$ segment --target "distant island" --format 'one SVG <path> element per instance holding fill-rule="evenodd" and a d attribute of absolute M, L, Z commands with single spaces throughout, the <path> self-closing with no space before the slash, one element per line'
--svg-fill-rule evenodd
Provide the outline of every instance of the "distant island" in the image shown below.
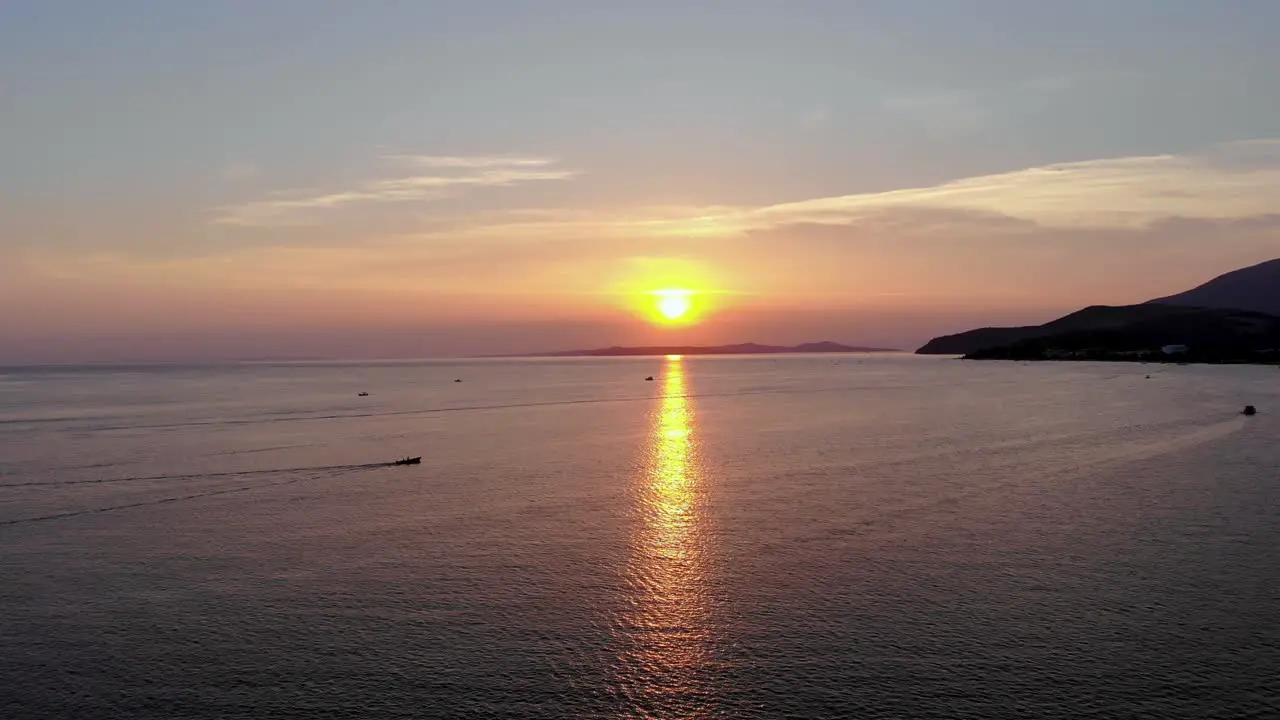
<path fill-rule="evenodd" d="M 660 346 L 626 347 L 615 346 L 606 348 L 524 354 L 517 357 L 606 357 L 629 356 L 696 355 L 752 355 L 775 354 L 853 353 L 902 352 L 898 349 L 850 346 L 828 341 L 789 346 L 777 346 L 752 343 L 712 346 Z"/>
<path fill-rule="evenodd" d="M 1039 326 L 983 328 L 935 338 L 915 352 L 919 354 L 959 355 L 967 359 L 1054 360 L 1110 360 L 1148 362 L 1280 364 L 1280 260 L 1273 260 L 1220 276 L 1188 292 L 1129 306 L 1091 306 Z"/>

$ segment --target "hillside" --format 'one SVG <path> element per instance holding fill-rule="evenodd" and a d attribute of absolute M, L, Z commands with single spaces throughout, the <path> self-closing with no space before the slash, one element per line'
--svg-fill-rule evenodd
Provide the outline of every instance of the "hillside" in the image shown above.
<path fill-rule="evenodd" d="M 1235 362 L 1280 362 L 1280 317 L 1248 311 L 1162 306 L 1166 312 L 1130 315 L 1129 321 L 1108 325 L 1102 324 L 1039 335 L 1004 345 L 979 349 L 966 354 L 966 359 L 1007 359 L 1030 360 L 1065 359 L 1115 360 L 1147 360 L 1224 363 Z M 1113 318 L 1122 319 L 1133 308 L 1154 307 L 1144 305 L 1110 309 L 1118 312 L 1109 313 Z M 1171 345 L 1184 345 L 1189 348 L 1186 353 L 1166 355 L 1161 348 Z"/>
<path fill-rule="evenodd" d="M 1221 275 L 1191 290 L 1167 297 L 1151 300 L 1148 304 L 1158 304 L 1245 310 L 1280 315 L 1280 259 L 1275 259 Z"/>
<path fill-rule="evenodd" d="M 1157 317 L 1182 310 L 1164 305 L 1144 305 L 1129 306 L 1091 306 L 1039 326 L 1009 327 L 988 327 L 936 338 L 917 350 L 917 354 L 964 355 L 988 348 L 1004 346 L 1035 338 L 1069 332 L 1120 327 L 1139 320 Z"/>
<path fill-rule="evenodd" d="M 917 354 L 968 355 L 988 349 L 1020 344 L 1039 338 L 1074 332 L 1098 331 L 1125 326 L 1138 321 L 1152 320 L 1181 313 L 1190 308 L 1204 308 L 1221 310 L 1235 310 L 1280 316 L 1280 258 L 1223 274 L 1189 291 L 1130 306 L 1092 306 L 1039 326 L 1007 327 L 987 327 L 935 338 L 917 350 Z"/>

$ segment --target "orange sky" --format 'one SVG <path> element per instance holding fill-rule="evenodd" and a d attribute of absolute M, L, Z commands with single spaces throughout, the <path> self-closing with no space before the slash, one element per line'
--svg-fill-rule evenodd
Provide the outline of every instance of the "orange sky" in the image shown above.
<path fill-rule="evenodd" d="M 1123 5 L 1080 13 L 1074 3 L 976 3 L 961 12 L 922 0 L 900 4 L 779 5 L 750 14 L 694 5 L 600 4 L 572 17 L 549 8 L 514 18 L 468 5 L 445 23 L 430 3 L 393 8 L 317 7 L 284 23 L 240 9 L 211 18 L 185 3 L 138 18 L 85 5 L 80 16 L 37 7 L 0 30 L 0 88 L 8 99 L 0 141 L 0 362 L 291 356 L 428 356 L 535 351 L 615 344 L 833 341 L 911 349 L 935 335 L 984 325 L 1043 321 L 1085 305 L 1132 303 L 1184 290 L 1224 271 L 1280 256 L 1280 96 L 1269 6 L 1229 17 L 1206 4 L 1170 0 L 1163 24 Z M 655 324 L 653 291 L 689 289 L 694 322 Z"/>

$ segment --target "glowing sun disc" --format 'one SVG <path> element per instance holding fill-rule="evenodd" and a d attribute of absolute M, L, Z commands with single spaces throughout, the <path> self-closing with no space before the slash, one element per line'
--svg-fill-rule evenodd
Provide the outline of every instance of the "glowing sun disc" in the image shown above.
<path fill-rule="evenodd" d="M 689 292 L 684 291 L 663 291 L 658 293 L 657 310 L 663 318 L 674 321 L 682 318 L 688 314 L 692 307 L 692 303 Z"/>

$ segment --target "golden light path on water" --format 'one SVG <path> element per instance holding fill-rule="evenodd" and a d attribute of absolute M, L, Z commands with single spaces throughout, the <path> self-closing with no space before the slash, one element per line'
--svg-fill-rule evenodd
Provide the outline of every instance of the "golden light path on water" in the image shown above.
<path fill-rule="evenodd" d="M 711 601 L 707 576 L 705 494 L 696 456 L 695 418 L 686 386 L 684 359 L 670 355 L 664 365 L 661 401 L 652 422 L 644 471 L 635 492 L 639 517 L 627 579 L 631 596 L 619 624 L 624 634 L 618 683 L 633 717 L 694 718 L 706 715 L 710 693 L 708 673 L 713 663 Z"/>

